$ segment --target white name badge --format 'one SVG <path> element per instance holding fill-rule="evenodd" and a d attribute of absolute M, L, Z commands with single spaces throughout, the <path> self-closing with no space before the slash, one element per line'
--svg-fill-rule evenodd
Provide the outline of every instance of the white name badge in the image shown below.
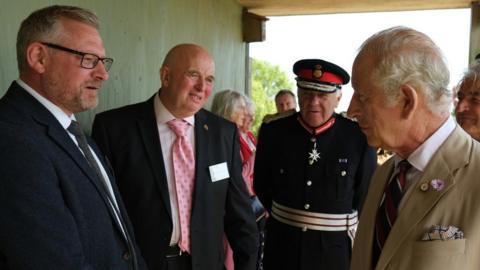
<path fill-rule="evenodd" d="M 210 174 L 211 178 L 211 181 L 214 182 L 221 180 L 223 180 L 229 178 L 229 174 L 226 161 L 225 162 L 210 166 L 209 167 Z"/>

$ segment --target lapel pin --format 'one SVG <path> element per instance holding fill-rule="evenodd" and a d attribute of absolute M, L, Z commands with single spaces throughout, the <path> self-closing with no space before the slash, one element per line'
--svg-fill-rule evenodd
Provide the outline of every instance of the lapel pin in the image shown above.
<path fill-rule="evenodd" d="M 420 190 L 424 192 L 428 190 L 429 188 L 429 184 L 426 182 L 422 183 L 420 186 Z"/>
<path fill-rule="evenodd" d="M 207 124 L 203 124 L 205 125 L 203 126 L 205 130 L 209 131 L 208 130 L 208 125 Z"/>
<path fill-rule="evenodd" d="M 439 191 L 443 190 L 443 189 L 445 185 L 444 186 L 444 181 L 440 179 L 434 179 L 432 180 L 431 180 L 430 184 L 434 190 Z"/>

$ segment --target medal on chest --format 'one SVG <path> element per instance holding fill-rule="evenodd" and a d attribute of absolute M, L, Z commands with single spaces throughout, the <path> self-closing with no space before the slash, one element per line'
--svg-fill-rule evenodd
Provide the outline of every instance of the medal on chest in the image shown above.
<path fill-rule="evenodd" d="M 317 143 L 315 138 L 312 138 L 312 140 L 315 140 L 313 144 L 313 148 L 311 150 L 308 154 L 309 165 L 312 165 L 320 159 L 320 153 L 317 149 Z"/>
<path fill-rule="evenodd" d="M 316 136 L 326 131 L 332 127 L 335 122 L 335 118 L 333 115 L 330 119 L 320 126 L 316 128 L 314 128 L 310 127 L 306 122 L 304 122 L 300 115 L 296 118 L 299 122 L 312 136 L 310 140 L 313 144 L 311 151 L 308 154 L 308 161 L 309 165 L 312 165 L 316 162 L 321 158 L 321 154 L 318 150 L 317 147 L 317 140 L 315 136 Z"/>

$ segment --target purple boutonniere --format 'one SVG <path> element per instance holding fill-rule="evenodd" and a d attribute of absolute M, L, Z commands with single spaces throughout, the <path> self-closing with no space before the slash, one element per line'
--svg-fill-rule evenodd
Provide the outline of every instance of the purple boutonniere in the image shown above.
<path fill-rule="evenodd" d="M 433 189 L 437 191 L 439 191 L 443 190 L 443 189 L 445 185 L 444 186 L 444 181 L 440 179 L 432 179 L 430 183 Z"/>

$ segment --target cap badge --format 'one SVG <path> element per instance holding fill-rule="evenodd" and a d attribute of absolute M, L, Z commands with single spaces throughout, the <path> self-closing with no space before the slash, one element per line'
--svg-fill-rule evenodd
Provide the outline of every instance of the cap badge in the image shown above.
<path fill-rule="evenodd" d="M 318 64 L 314 66 L 313 75 L 313 77 L 318 79 L 319 78 L 323 75 L 322 66 Z"/>

